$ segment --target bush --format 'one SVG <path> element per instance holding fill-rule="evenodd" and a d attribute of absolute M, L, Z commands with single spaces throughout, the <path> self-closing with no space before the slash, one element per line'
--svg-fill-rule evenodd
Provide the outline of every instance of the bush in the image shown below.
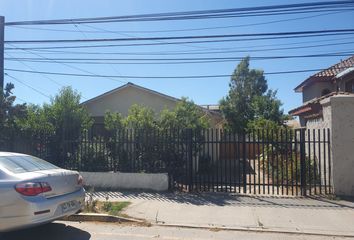
<path fill-rule="evenodd" d="M 287 185 L 296 184 L 300 184 L 301 178 L 301 157 L 299 152 L 284 151 L 284 149 L 273 147 L 275 146 L 265 147 L 265 154 L 261 158 L 261 168 L 265 170 L 264 174 L 269 175 L 270 179 L 274 179 L 273 183 Z M 315 176 L 319 176 L 319 172 L 315 165 L 316 164 L 315 160 L 307 156 L 306 155 L 305 162 L 305 170 L 306 184 L 313 183 L 319 181 L 319 179 L 316 179 Z M 269 165 L 269 171 L 267 170 Z"/>

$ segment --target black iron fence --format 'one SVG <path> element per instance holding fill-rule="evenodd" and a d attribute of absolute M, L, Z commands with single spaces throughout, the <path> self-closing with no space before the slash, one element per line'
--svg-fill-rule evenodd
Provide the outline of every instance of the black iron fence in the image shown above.
<path fill-rule="evenodd" d="M 213 129 L 202 132 L 203 141 L 199 143 L 200 151 L 191 153 L 187 160 L 189 164 L 187 172 L 189 173 L 188 190 L 232 192 L 259 194 L 293 195 L 330 194 L 332 190 L 330 134 L 329 129 L 305 129 L 272 131 L 273 130 L 259 130 L 243 134 L 237 134 L 227 131 Z"/>
<path fill-rule="evenodd" d="M 17 133 L 12 136 L 0 136 L 0 150 L 20 152 L 36 155 L 62 167 L 83 171 L 116 172 L 136 172 L 153 173 L 168 172 L 170 179 L 170 187 L 179 189 L 183 191 L 212 191 L 248 193 L 257 194 L 301 195 L 314 194 L 331 194 L 331 160 L 330 133 L 329 129 L 318 129 L 314 130 L 304 129 L 290 130 L 286 129 L 278 131 L 262 129 L 255 131 L 240 134 L 229 131 L 218 129 L 193 130 L 189 129 L 170 129 L 166 130 L 146 129 L 126 129 L 115 132 L 94 128 L 80 133 L 68 132 L 58 136 L 54 134 L 31 134 L 24 132 Z"/>

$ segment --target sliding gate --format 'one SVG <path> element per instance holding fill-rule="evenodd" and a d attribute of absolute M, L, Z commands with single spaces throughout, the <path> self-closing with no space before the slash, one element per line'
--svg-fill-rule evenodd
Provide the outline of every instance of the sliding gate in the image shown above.
<path fill-rule="evenodd" d="M 184 144 L 186 148 L 186 163 L 184 167 L 185 174 L 174 177 L 175 184 L 180 190 L 191 191 L 233 192 L 238 193 L 284 195 L 295 195 L 330 194 L 332 190 L 331 173 L 331 162 L 330 133 L 329 129 L 302 129 L 290 130 L 286 129 L 278 131 L 272 130 L 259 130 L 248 133 L 238 134 L 218 129 L 208 129 L 200 131 L 187 130 L 187 140 Z"/>

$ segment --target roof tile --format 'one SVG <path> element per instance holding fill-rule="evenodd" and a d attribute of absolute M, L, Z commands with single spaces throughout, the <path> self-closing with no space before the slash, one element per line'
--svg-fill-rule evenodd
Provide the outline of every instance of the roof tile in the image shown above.
<path fill-rule="evenodd" d="M 315 82 L 322 81 L 330 81 L 339 73 L 349 68 L 354 66 L 354 55 L 350 57 L 328 68 L 313 75 L 308 78 L 295 88 L 295 91 L 302 91 L 302 88 L 306 86 Z"/>

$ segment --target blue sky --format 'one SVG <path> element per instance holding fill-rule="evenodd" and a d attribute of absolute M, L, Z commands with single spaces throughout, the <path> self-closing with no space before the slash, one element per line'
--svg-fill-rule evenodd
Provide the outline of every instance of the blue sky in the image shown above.
<path fill-rule="evenodd" d="M 276 20 L 289 19 L 305 16 L 320 15 L 315 13 L 296 16 L 292 15 L 273 17 L 233 18 L 227 19 L 151 22 L 65 25 L 40 27 L 63 31 L 53 31 L 6 27 L 5 40 L 46 39 L 70 39 L 161 36 L 256 33 L 354 28 L 354 18 L 353 11 L 307 18 L 307 19 L 243 27 L 234 27 L 211 30 L 199 30 L 180 32 L 148 33 L 140 31 L 155 31 L 177 29 L 230 26 L 267 22 Z M 126 1 L 106 0 L 0 0 L 0 15 L 5 16 L 7 22 L 12 21 L 111 16 L 167 12 L 218 9 L 280 4 L 284 4 L 284 1 L 274 1 L 182 0 L 132 0 Z M 119 86 L 129 81 L 137 84 L 178 98 L 182 96 L 188 97 L 198 104 L 216 104 L 228 91 L 229 77 L 210 79 L 116 79 L 58 76 L 47 76 L 36 74 L 7 72 L 12 76 L 17 78 L 34 88 L 50 96 L 56 94 L 62 85 L 70 85 L 81 93 L 85 100 L 96 96 Z M 354 52 L 354 41 L 352 37 L 344 36 L 332 36 L 330 37 L 294 39 L 198 44 L 189 44 L 166 46 L 149 46 L 82 49 L 72 51 L 97 52 L 135 52 L 198 51 L 219 48 L 227 48 L 242 49 L 242 52 L 233 51 L 225 54 L 199 55 L 189 55 L 189 57 L 227 57 L 296 55 L 348 51 Z M 5 67 L 28 70 L 79 73 L 89 72 L 106 75 L 176 76 L 187 75 L 208 75 L 231 74 L 238 62 L 205 63 L 201 64 L 147 65 L 106 64 L 102 65 L 41 63 L 10 61 L 5 60 Z M 267 60 L 251 61 L 251 67 L 262 69 L 267 72 L 308 69 L 322 69 L 338 62 L 342 57 L 328 57 L 322 58 Z M 293 88 L 313 73 L 295 73 L 297 74 L 267 75 L 269 88 L 278 89 L 278 97 L 284 104 L 285 112 L 301 104 L 301 94 L 293 92 Z M 23 101 L 38 104 L 49 102 L 49 98 L 41 95 L 26 86 L 6 77 L 5 82 L 11 81 L 16 85 L 15 94 Z M 118 55 L 102 55 L 52 54 L 40 52 L 26 52 L 18 50 L 7 50 L 5 57 L 44 57 L 48 58 L 57 57 L 122 57 Z M 322 44 L 345 43 L 336 45 L 302 49 L 255 52 L 246 52 L 252 49 L 258 49 Z M 105 33 L 91 33 L 87 31 L 97 31 L 96 27 L 110 31 Z M 300 3 L 309 1 L 287 1 L 286 3 Z M 18 44 L 17 47 L 27 47 L 30 45 L 22 45 Z M 137 56 L 141 57 L 155 57 L 153 56 Z"/>

